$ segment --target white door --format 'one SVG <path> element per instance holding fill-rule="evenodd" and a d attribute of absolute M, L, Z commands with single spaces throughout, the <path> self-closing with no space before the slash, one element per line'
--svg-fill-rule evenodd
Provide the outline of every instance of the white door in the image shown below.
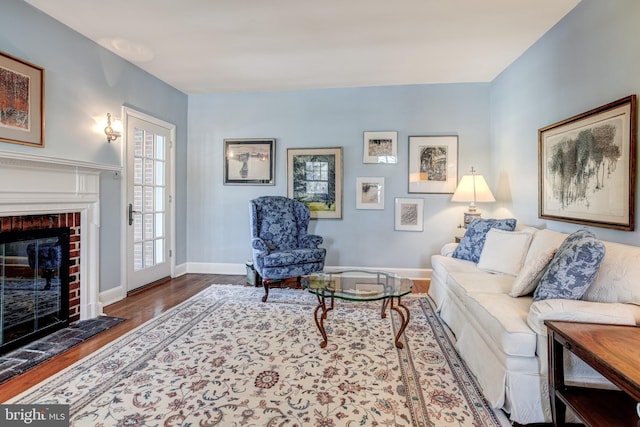
<path fill-rule="evenodd" d="M 127 290 L 130 291 L 171 275 L 172 265 L 171 259 L 172 203 L 171 174 L 172 159 L 171 140 L 173 130 L 171 125 L 140 114 L 126 112 L 127 180 L 126 220 L 127 228 Z"/>

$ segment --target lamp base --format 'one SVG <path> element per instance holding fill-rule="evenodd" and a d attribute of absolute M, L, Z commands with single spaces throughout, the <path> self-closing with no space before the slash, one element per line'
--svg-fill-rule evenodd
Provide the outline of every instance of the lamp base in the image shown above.
<path fill-rule="evenodd" d="M 476 218 L 480 218 L 481 216 L 480 212 L 474 211 L 475 212 L 467 211 L 469 212 L 464 212 L 464 228 L 468 228 L 468 225 Z"/>

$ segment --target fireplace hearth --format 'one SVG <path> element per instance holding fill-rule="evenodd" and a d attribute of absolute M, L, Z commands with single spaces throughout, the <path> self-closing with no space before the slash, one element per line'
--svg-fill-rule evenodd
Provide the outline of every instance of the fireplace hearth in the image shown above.
<path fill-rule="evenodd" d="M 70 231 L 69 227 L 20 230 L 0 233 L 0 354 L 68 326 L 69 322 L 69 259 Z"/>

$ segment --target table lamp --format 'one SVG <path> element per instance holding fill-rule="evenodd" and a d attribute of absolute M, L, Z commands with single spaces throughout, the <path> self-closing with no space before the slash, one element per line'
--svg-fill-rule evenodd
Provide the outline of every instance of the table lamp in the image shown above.
<path fill-rule="evenodd" d="M 460 181 L 451 199 L 454 202 L 470 202 L 468 209 L 464 214 L 464 228 L 467 228 L 468 224 L 475 218 L 480 217 L 480 212 L 476 211 L 476 202 L 495 202 L 495 199 L 484 178 L 482 175 L 477 175 L 475 169 L 471 166 L 470 175 L 464 175 Z"/>

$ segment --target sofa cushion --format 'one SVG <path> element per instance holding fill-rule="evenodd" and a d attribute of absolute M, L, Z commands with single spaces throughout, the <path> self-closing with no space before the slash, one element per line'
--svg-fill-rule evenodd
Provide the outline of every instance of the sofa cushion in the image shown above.
<path fill-rule="evenodd" d="M 468 294 L 478 292 L 484 293 L 507 294 L 511 288 L 515 277 L 502 274 L 493 274 L 477 270 L 473 271 L 464 271 L 450 272 L 449 276 L 447 280 L 447 285 L 450 291 L 458 296 L 458 298 L 464 301 Z"/>
<path fill-rule="evenodd" d="M 468 226 L 467 230 L 464 235 L 452 256 L 455 258 L 468 260 L 477 263 L 479 260 L 485 241 L 487 232 L 492 228 L 496 228 L 507 231 L 513 231 L 516 225 L 517 220 L 513 218 L 505 219 L 487 219 L 475 218 Z"/>
<path fill-rule="evenodd" d="M 545 269 L 555 254 L 557 250 L 555 247 L 549 247 L 528 263 L 523 266 L 513 283 L 509 295 L 513 297 L 518 297 L 530 294 L 535 290 L 542 275 Z"/>
<path fill-rule="evenodd" d="M 609 242 L 603 242 L 605 246 L 606 254 L 596 278 L 592 284 L 587 290 L 582 299 L 595 302 L 622 303 L 629 303 L 640 305 L 640 247 L 617 243 Z"/>
<path fill-rule="evenodd" d="M 551 248 L 557 249 L 566 238 L 568 234 L 546 229 L 539 229 L 534 235 L 524 262 L 525 265 L 529 263 L 536 258 L 542 253 Z"/>
<path fill-rule="evenodd" d="M 527 325 L 527 314 L 532 301 L 530 297 L 526 297 L 515 299 L 510 297 L 506 294 L 492 293 L 470 292 L 464 303 L 470 317 L 482 328 L 483 332 L 495 345 L 496 350 L 512 356 L 535 357 L 537 338 L 535 332 Z"/>
<path fill-rule="evenodd" d="M 527 231 L 506 231 L 494 228 L 487 232 L 486 239 L 478 263 L 478 269 L 494 273 L 501 273 L 516 276 L 522 267 L 523 262 L 532 238 L 532 233 Z"/>
<path fill-rule="evenodd" d="M 628 304 L 599 303 L 586 301 L 561 299 L 552 299 L 548 300 L 537 301 L 532 303 L 527 317 L 527 323 L 535 332 L 541 335 L 547 335 L 547 329 L 543 322 L 546 320 L 553 320 L 628 325 L 636 325 L 640 312 L 640 307 Z"/>
<path fill-rule="evenodd" d="M 562 244 L 546 268 L 534 293 L 534 301 L 559 298 L 570 299 L 580 299 L 594 280 L 597 274 L 605 254 L 605 248 L 603 243 L 596 239 L 593 233 L 585 229 L 580 229 L 568 236 Z"/>

